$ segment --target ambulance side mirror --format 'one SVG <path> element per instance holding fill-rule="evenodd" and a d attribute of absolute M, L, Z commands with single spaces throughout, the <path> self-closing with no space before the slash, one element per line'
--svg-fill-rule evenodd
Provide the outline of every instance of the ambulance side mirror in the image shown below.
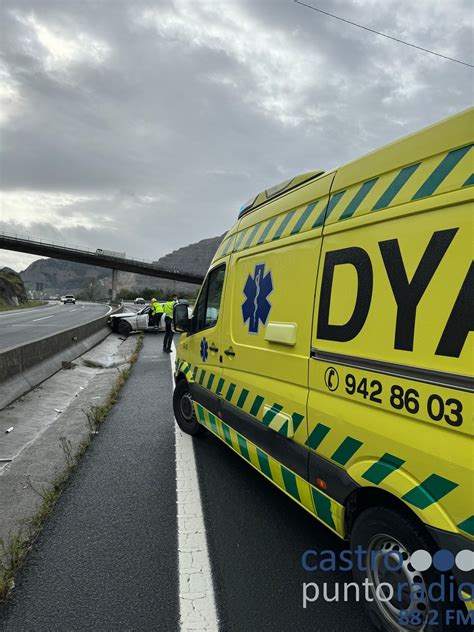
<path fill-rule="evenodd" d="M 188 305 L 183 303 L 179 303 L 173 307 L 173 317 L 174 327 L 177 332 L 186 332 L 190 331 L 191 326 L 191 322 L 189 318 L 188 311 Z"/>

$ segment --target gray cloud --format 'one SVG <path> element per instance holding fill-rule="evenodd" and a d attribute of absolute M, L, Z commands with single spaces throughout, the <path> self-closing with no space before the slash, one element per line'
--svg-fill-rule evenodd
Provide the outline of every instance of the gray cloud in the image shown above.
<path fill-rule="evenodd" d="M 89 246 L 112 248 L 151 259 L 189 242 L 221 233 L 234 222 L 240 204 L 253 194 L 299 172 L 332 167 L 471 105 L 471 70 L 425 54 L 335 21 L 289 1 L 181 2 L 60 2 L 25 0 L 1 4 L 1 52 L 3 84 L 1 143 L 2 228 Z M 460 58 L 472 59 L 470 4 L 467 0 L 406 2 L 363 0 L 352 3 L 335 0 L 320 5 L 332 12 Z"/>

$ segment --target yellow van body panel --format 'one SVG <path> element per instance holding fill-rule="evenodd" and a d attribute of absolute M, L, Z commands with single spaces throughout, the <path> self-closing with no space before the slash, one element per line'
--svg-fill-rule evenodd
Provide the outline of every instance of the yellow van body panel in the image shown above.
<path fill-rule="evenodd" d="M 178 346 L 176 373 L 199 389 L 200 402 L 193 391 L 197 420 L 335 533 L 345 538 L 348 497 L 365 489 L 380 490 L 405 504 L 428 527 L 474 539 L 473 424 L 472 393 L 473 353 L 468 314 L 468 291 L 472 278 L 473 142 L 474 120 L 472 108 L 328 173 L 316 176 L 267 200 L 261 193 L 251 209 L 243 214 L 221 243 L 209 270 L 226 263 L 226 280 L 214 339 L 218 348 L 211 369 L 198 353 L 205 331 L 181 336 Z"/>

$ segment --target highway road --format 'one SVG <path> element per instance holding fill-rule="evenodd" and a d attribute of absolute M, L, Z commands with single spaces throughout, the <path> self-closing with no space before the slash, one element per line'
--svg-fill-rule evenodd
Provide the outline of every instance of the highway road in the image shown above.
<path fill-rule="evenodd" d="M 0 350 L 10 347 L 20 345 L 55 333 L 65 329 L 86 323 L 105 314 L 110 310 L 109 306 L 100 304 L 78 302 L 74 305 L 58 303 L 42 307 L 22 310 L 13 310 L 0 313 Z"/>
<path fill-rule="evenodd" d="M 353 632 L 373 630 L 357 602 L 318 602 L 302 608 L 302 582 L 327 582 L 333 591 L 335 582 L 352 581 L 349 572 L 307 572 L 302 569 L 301 556 L 306 549 L 340 551 L 345 545 L 262 477 L 224 445 L 208 433 L 198 439 L 180 438 L 195 455 L 182 471 L 177 493 L 177 450 L 171 398 L 172 384 L 169 355 L 162 354 L 160 336 L 146 336 L 141 354 L 118 401 L 62 495 L 17 580 L 11 604 L 0 616 L 0 629 L 9 632 L 66 630 L 71 631 L 116 630 L 143 631 L 216 630 L 217 625 L 180 627 L 180 615 L 191 607 L 189 596 L 183 595 L 183 568 L 194 565 L 194 598 L 199 601 L 206 555 L 212 572 L 212 599 L 205 598 L 210 619 L 219 620 L 219 630 L 233 632 L 263 631 Z M 202 515 L 207 546 L 197 555 L 193 548 L 199 531 L 199 518 L 187 517 L 188 507 Z M 192 496 L 196 478 L 199 482 L 198 500 Z M 180 502 L 187 495 L 189 506 Z"/>

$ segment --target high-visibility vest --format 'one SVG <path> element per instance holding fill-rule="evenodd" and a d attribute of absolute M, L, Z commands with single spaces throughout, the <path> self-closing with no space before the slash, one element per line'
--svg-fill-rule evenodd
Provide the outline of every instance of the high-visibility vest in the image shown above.
<path fill-rule="evenodd" d="M 173 316 L 173 311 L 174 301 L 167 301 L 164 305 L 164 310 L 165 316 L 169 316 L 171 319 Z"/>
<path fill-rule="evenodd" d="M 154 310 L 154 314 L 163 313 L 164 310 L 162 304 L 157 301 L 153 304 L 152 310 Z"/>

